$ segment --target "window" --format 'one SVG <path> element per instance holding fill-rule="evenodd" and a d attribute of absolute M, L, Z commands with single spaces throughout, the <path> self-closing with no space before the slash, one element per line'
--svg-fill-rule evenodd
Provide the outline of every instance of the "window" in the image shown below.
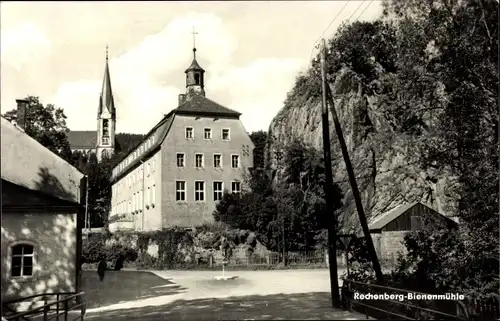
<path fill-rule="evenodd" d="M 155 185 L 152 186 L 151 203 L 153 207 L 155 205 L 156 195 Z"/>
<path fill-rule="evenodd" d="M 177 153 L 177 167 L 185 167 L 185 154 L 183 153 Z"/>
<path fill-rule="evenodd" d="M 205 186 L 203 181 L 195 181 L 195 201 L 204 201 Z"/>
<path fill-rule="evenodd" d="M 185 138 L 188 139 L 192 139 L 193 137 L 193 128 L 191 127 L 186 127 L 185 132 Z"/>
<path fill-rule="evenodd" d="M 204 128 L 204 139 L 208 139 L 206 140 L 212 139 L 212 132 L 211 128 Z"/>
<path fill-rule="evenodd" d="M 240 193 L 241 191 L 241 183 L 239 182 L 231 182 L 231 187 L 232 193 Z"/>
<path fill-rule="evenodd" d="M 230 138 L 230 133 L 229 129 L 222 129 L 222 139 L 225 140 L 229 140 Z"/>
<path fill-rule="evenodd" d="M 18 244 L 13 246 L 12 247 L 11 275 L 11 276 L 16 277 L 20 277 L 31 276 L 33 275 L 34 257 L 34 246 L 27 244 Z"/>
<path fill-rule="evenodd" d="M 149 207 L 151 196 L 151 188 L 149 187 L 148 186 L 147 191 L 145 197 L 145 204 L 146 208 L 150 208 Z"/>
<path fill-rule="evenodd" d="M 186 185 L 185 181 L 176 181 L 176 201 L 185 201 L 186 199 Z"/>
<path fill-rule="evenodd" d="M 239 155 L 232 155 L 231 158 L 232 168 L 238 168 L 239 166 Z"/>
<path fill-rule="evenodd" d="M 102 144 L 104 145 L 108 145 L 110 144 L 110 140 L 108 136 L 103 136 L 102 140 Z"/>
<path fill-rule="evenodd" d="M 213 193 L 214 201 L 219 201 L 222 199 L 223 191 L 223 182 L 213 182 Z"/>
<path fill-rule="evenodd" d="M 195 154 L 195 167 L 199 168 L 203 167 L 204 164 L 203 159 L 203 154 Z"/>
<path fill-rule="evenodd" d="M 221 168 L 222 166 L 222 155 L 220 154 L 214 154 L 213 163 L 214 168 Z"/>
<path fill-rule="evenodd" d="M 109 121 L 108 119 L 104 119 L 102 122 L 103 128 L 102 132 L 104 137 L 110 136 L 109 135 Z"/>
<path fill-rule="evenodd" d="M 198 85 L 200 85 L 200 76 L 197 72 L 194 76 L 195 80 L 195 84 Z"/>

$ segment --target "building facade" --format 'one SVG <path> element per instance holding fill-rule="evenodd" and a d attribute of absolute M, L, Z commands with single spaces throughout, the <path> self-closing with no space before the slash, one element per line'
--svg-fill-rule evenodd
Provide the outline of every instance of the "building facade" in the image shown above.
<path fill-rule="evenodd" d="M 96 153 L 98 160 L 102 159 L 103 155 L 111 156 L 116 151 L 116 142 L 115 138 L 116 132 L 116 110 L 112 91 L 111 80 L 108 62 L 108 54 L 106 50 L 106 60 L 103 81 L 99 102 L 97 116 L 97 130 L 93 131 L 70 131 L 68 134 L 68 140 L 72 151 L 79 151 L 85 154 L 91 153 Z"/>
<path fill-rule="evenodd" d="M 1 275 L 2 303 L 34 295 L 63 292 L 78 292 L 80 281 L 81 229 L 83 222 L 84 207 L 83 203 L 84 175 L 65 161 L 25 134 L 21 126 L 16 126 L 1 117 L 1 168 L 2 211 L 1 244 L 2 268 Z"/>
<path fill-rule="evenodd" d="M 110 216 L 110 231 L 123 230 L 148 231 L 176 226 L 181 227 L 192 227 L 211 220 L 217 201 L 221 199 L 225 190 L 236 193 L 241 192 L 245 172 L 253 165 L 253 152 L 254 146 L 240 119 L 240 113 L 225 107 L 205 97 L 204 80 L 204 71 L 196 60 L 196 49 L 192 49 L 194 56 L 192 63 L 186 71 L 186 93 L 179 95 L 178 106 L 169 113 L 146 135 L 144 140 L 134 149 L 112 170 L 112 208 Z"/>

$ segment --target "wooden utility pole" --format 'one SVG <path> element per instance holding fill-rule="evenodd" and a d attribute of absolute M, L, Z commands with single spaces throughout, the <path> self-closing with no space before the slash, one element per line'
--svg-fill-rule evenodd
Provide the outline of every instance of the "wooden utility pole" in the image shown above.
<path fill-rule="evenodd" d="M 322 90 L 322 121 L 323 143 L 325 170 L 325 183 L 324 188 L 326 204 L 326 210 L 325 217 L 328 218 L 328 245 L 329 265 L 331 292 L 332 308 L 340 308 L 341 303 L 339 289 L 337 269 L 337 246 L 336 239 L 337 219 L 334 212 L 333 187 L 333 180 L 330 145 L 329 129 L 328 110 L 327 102 L 325 61 L 326 57 L 325 41 L 323 38 L 321 46 L 321 68 Z"/>
<path fill-rule="evenodd" d="M 85 219 L 84 228 L 90 230 L 90 219 L 88 213 L 88 203 L 89 185 L 89 179 L 88 175 L 85 175 L 86 179 L 86 186 L 85 205 Z"/>
<path fill-rule="evenodd" d="M 285 215 L 283 211 L 283 207 L 281 205 L 281 201 L 279 201 L 277 209 L 279 216 L 278 214 L 279 221 L 281 225 L 282 243 L 283 245 L 282 250 L 283 262 L 284 266 L 287 266 L 287 255 L 286 236 L 285 219 Z M 279 196 L 281 197 L 283 192 L 283 188 L 281 180 L 282 163 L 283 157 L 283 152 L 280 145 L 279 150 L 275 151 L 277 163 L 277 184 Z"/>
<path fill-rule="evenodd" d="M 333 97 L 330 88 L 326 83 L 324 75 L 324 56 L 326 55 L 325 48 L 325 41 L 323 38 L 322 43 L 322 69 L 323 91 L 323 100 L 325 101 L 325 95 L 329 102 L 337 135 L 348 174 L 349 179 L 360 221 L 367 244 L 369 253 L 378 282 L 383 284 L 383 276 L 368 226 L 359 191 L 351 162 L 349 157 L 347 147 L 343 135 L 341 126 L 336 113 Z M 322 105 L 327 105 L 324 101 Z M 326 152 L 325 157 L 326 159 Z"/>

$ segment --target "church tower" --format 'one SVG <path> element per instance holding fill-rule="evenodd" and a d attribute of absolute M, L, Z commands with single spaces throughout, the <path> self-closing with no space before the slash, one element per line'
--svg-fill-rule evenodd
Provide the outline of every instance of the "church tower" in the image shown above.
<path fill-rule="evenodd" d="M 98 160 L 100 161 L 104 155 L 110 156 L 114 153 L 115 149 L 116 112 L 112 91 L 110 75 L 108 63 L 108 49 L 106 46 L 106 58 L 105 69 L 101 93 L 100 95 L 97 119 L 97 131 L 96 154 Z"/>
<path fill-rule="evenodd" d="M 195 33 L 193 29 L 193 60 L 191 64 L 185 72 L 186 74 L 186 95 L 188 100 L 194 95 L 198 95 L 205 96 L 204 83 L 204 77 L 205 69 L 201 68 L 196 59 L 196 48 L 194 39 Z"/>

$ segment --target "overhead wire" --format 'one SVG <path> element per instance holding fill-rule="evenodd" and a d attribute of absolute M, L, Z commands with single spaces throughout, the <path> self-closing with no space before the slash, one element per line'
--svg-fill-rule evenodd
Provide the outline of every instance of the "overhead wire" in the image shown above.
<path fill-rule="evenodd" d="M 359 19 L 364 13 L 371 5 L 375 0 L 371 0 L 361 13 L 359 14 L 355 20 L 356 21 L 360 20 Z"/>
<path fill-rule="evenodd" d="M 319 41 L 324 35 L 330 27 L 340 15 L 344 10 L 347 6 L 351 0 L 347 0 L 342 8 L 337 14 L 330 22 L 323 32 L 321 34 L 317 40 L 313 43 L 313 46 L 311 50 L 309 61 L 311 62 L 314 51 L 314 49 L 319 49 Z M 362 6 L 367 0 L 363 0 L 349 17 L 346 21 L 350 21 L 353 16 L 357 13 Z M 359 19 L 364 13 L 371 5 L 374 1 L 375 0 L 371 0 L 368 4 L 363 10 L 356 18 L 354 22 L 358 21 Z"/>
<path fill-rule="evenodd" d="M 346 1 L 344 5 L 334 18 L 332 19 L 328 25 L 321 34 L 318 38 L 318 39 L 314 41 L 313 46 L 311 50 L 309 61 L 309 63 L 312 59 L 313 54 L 314 50 L 319 48 L 318 44 L 321 39 L 326 32 L 335 21 L 340 15 L 344 10 L 346 8 L 350 1 Z"/>

